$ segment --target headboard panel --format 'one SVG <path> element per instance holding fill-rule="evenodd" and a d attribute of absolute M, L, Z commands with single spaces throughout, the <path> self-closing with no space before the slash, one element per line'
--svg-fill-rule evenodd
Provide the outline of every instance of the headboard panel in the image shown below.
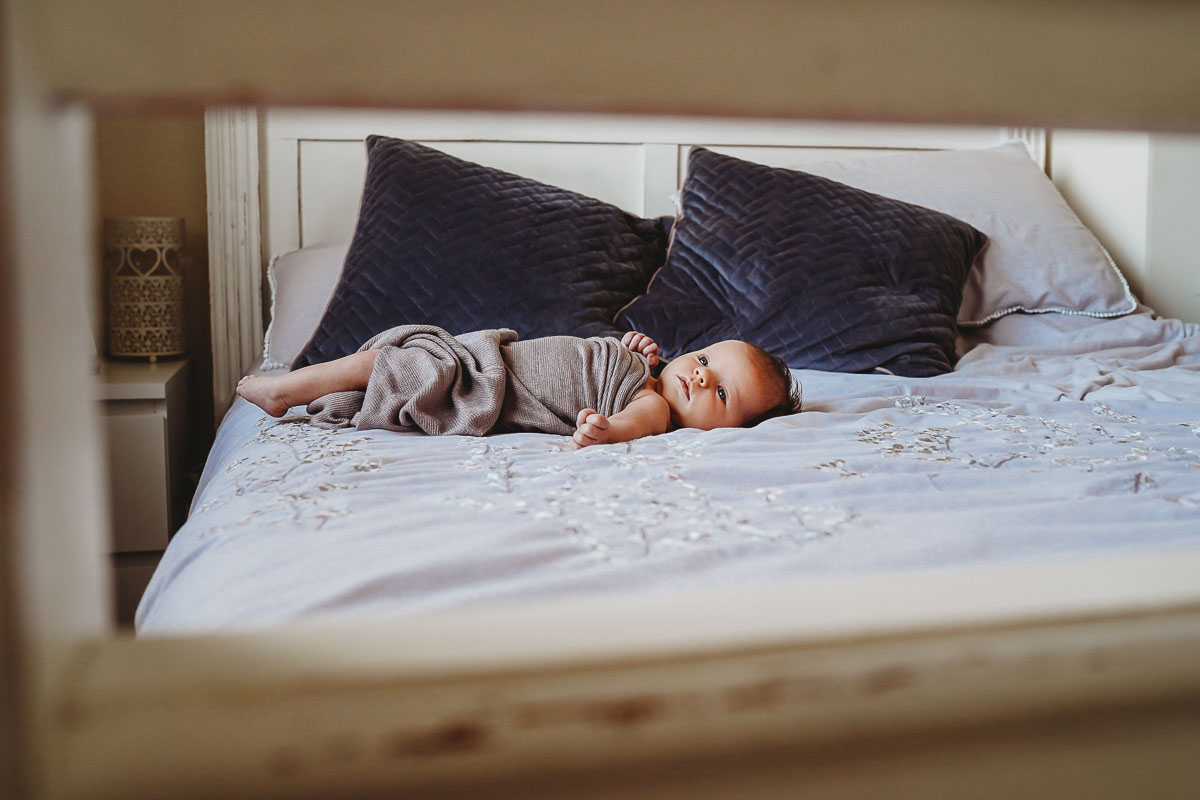
<path fill-rule="evenodd" d="M 347 240 L 352 236 L 365 166 L 364 139 L 374 133 L 419 141 L 458 156 L 584 193 L 646 217 L 674 214 L 674 196 L 682 184 L 687 153 L 691 146 L 702 145 L 777 166 L 793 166 L 852 155 L 858 157 L 904 150 L 984 148 L 1015 139 L 1025 141 L 1035 161 L 1045 168 L 1045 132 L 1041 129 L 980 126 L 938 126 L 602 115 L 471 112 L 211 109 L 206 115 L 209 186 L 214 408 L 218 421 L 228 407 L 238 378 L 262 355 L 262 268 L 271 257 L 308 245 Z"/>
<path fill-rule="evenodd" d="M 763 120 L 727 120 L 546 114 L 310 111 L 272 110 L 264 114 L 262 136 L 266 162 L 262 186 L 265 210 L 265 252 L 272 256 L 307 245 L 348 239 L 353 231 L 365 165 L 364 138 L 374 133 L 418 141 L 457 156 L 587 194 L 645 217 L 674 214 L 673 194 L 681 187 L 688 148 L 698 144 L 777 166 L 799 166 L 807 162 L 904 150 L 990 147 L 1015 138 L 1025 140 L 1036 158 L 1042 160 L 1041 131 L 1029 129 L 828 123 Z"/>
<path fill-rule="evenodd" d="M 627 144 L 490 141 L 457 141 L 422 138 L 422 142 L 456 156 L 571 189 L 609 202 L 634 213 L 645 214 L 648 203 L 643 187 L 654 183 L 645 172 L 649 161 L 644 146 Z M 297 145 L 297 181 L 288 175 L 284 186 L 270 190 L 271 210 L 279 212 L 279 220 L 273 217 L 266 233 L 273 254 L 317 243 L 348 239 L 354 228 L 366 161 L 362 139 L 350 140 L 298 140 Z M 672 213 L 668 193 L 664 194 L 652 214 Z M 674 180 L 674 166 L 669 179 Z M 295 186 L 299 194 L 289 191 Z"/>

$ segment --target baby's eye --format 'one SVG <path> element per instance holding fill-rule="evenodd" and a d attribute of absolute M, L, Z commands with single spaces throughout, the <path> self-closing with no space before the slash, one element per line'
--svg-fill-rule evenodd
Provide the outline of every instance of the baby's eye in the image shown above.
<path fill-rule="evenodd" d="M 718 387 L 717 393 L 719 397 L 722 402 L 727 402 L 727 395 L 725 389 L 722 387 Z"/>
<path fill-rule="evenodd" d="M 708 360 L 706 356 L 700 355 L 698 358 L 699 363 L 703 366 L 708 366 Z"/>

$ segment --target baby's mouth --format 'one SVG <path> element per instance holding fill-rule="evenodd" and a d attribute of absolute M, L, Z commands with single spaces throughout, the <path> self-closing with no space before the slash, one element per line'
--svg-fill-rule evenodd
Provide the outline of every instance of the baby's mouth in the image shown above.
<path fill-rule="evenodd" d="M 683 378 L 681 376 L 677 376 L 682 385 L 682 388 L 686 398 L 690 400 L 690 386 L 688 382 Z"/>

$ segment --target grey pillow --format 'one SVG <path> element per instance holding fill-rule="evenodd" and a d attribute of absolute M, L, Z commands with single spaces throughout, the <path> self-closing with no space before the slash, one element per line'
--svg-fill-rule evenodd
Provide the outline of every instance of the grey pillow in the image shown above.
<path fill-rule="evenodd" d="M 1068 205 L 1046 174 L 1033 162 L 1023 144 L 1017 142 L 982 150 L 918 152 L 849 160 L 804 164 L 801 169 L 856 187 L 947 213 L 971 224 L 989 237 L 989 245 L 976 269 L 969 275 L 958 317 L 959 325 L 978 326 L 1012 312 L 1081 314 L 1096 317 L 1115 317 L 1135 311 L 1137 304 L 1123 275 L 1101 244 Z"/>
<path fill-rule="evenodd" d="M 267 370 L 286 368 L 292 363 L 312 336 L 334 291 L 350 242 L 307 246 L 273 258 L 268 267 L 268 281 L 270 289 L 270 320 L 264 339 L 262 369 Z"/>

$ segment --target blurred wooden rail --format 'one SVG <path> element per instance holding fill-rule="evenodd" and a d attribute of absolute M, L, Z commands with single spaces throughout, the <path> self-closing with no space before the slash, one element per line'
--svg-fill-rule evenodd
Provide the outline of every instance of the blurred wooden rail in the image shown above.
<path fill-rule="evenodd" d="M 37 0 L 28 9 L 41 69 L 53 94 L 100 104 L 164 106 L 234 103 L 567 110 L 812 118 L 991 123 L 1051 126 L 1199 130 L 1200 119 L 1200 4 L 1170 0 L 1041 0 L 858 0 L 836 4 L 817 0 L 599 0 L 588 3 L 545 3 L 538 0 L 357 0 L 210 0 L 201 4 L 148 0 Z"/>

